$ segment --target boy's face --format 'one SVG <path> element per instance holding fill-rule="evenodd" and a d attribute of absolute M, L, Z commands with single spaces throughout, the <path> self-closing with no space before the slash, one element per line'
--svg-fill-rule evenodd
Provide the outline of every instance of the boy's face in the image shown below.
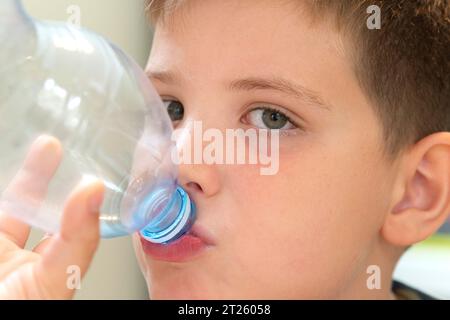
<path fill-rule="evenodd" d="M 390 209 L 395 166 L 383 159 L 381 125 L 358 84 L 339 36 L 331 27 L 320 21 L 313 24 L 306 11 L 291 3 L 278 1 L 231 1 L 191 1 L 187 7 L 179 9 L 165 25 L 158 24 L 147 69 L 149 74 L 170 73 L 171 77 L 152 77 L 153 83 L 164 100 L 178 100 L 184 105 L 184 119 L 176 125 L 181 128 L 190 120 L 202 120 L 203 129 L 267 128 L 258 109 L 274 107 L 289 117 L 294 125 L 288 124 L 281 129 L 279 145 L 279 169 L 276 175 L 261 175 L 258 165 L 181 165 L 179 180 L 194 200 L 198 211 L 197 223 L 207 230 L 215 242 L 208 249 L 185 262 L 165 262 L 144 253 L 140 241 L 135 238 L 139 259 L 147 280 L 152 298 L 320 298 L 349 297 L 353 295 L 386 294 L 386 291 L 371 292 L 366 288 L 367 266 L 374 264 L 380 265 L 383 271 L 393 267 L 381 258 L 380 248 L 384 245 L 379 233 L 385 215 Z M 268 84 L 291 84 L 296 87 L 281 91 Z M 389 290 L 390 275 L 383 274 L 383 289 Z M 244 79 L 251 85 L 231 86 Z M 267 82 L 252 83 L 256 78 Z M 322 104 L 309 95 L 316 95 Z"/>

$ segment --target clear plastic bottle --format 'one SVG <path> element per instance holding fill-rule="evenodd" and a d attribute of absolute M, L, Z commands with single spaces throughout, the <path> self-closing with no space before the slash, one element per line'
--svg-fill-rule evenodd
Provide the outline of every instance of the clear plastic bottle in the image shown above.
<path fill-rule="evenodd" d="M 179 237 L 189 229 L 195 218 L 195 209 L 186 192 L 177 185 L 177 169 L 170 157 L 175 144 L 171 141 L 172 125 L 162 102 L 141 69 L 119 49 L 97 34 L 63 23 L 44 22 L 31 19 L 24 11 L 19 0 L 0 0 L 0 39 L 2 46 L 0 57 L 0 190 L 4 191 L 23 161 L 32 142 L 42 133 L 56 137 L 63 145 L 63 158 L 49 186 L 45 200 L 38 205 L 20 194 L 2 194 L 1 209 L 36 227 L 52 233 L 59 231 L 61 214 L 64 203 L 72 189 L 83 179 L 94 177 L 100 178 L 105 184 L 106 190 L 100 216 L 102 237 L 122 236 L 140 230 L 142 235 L 152 242 L 166 243 Z"/>

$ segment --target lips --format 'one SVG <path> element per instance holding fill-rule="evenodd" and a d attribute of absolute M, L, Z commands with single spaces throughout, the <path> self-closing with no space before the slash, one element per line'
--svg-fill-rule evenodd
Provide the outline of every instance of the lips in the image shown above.
<path fill-rule="evenodd" d="M 186 262 L 192 260 L 201 255 L 204 251 L 214 245 L 211 236 L 199 225 L 194 225 L 192 229 L 189 232 L 178 239 L 168 244 L 160 244 L 149 242 L 141 236 L 141 242 L 143 250 L 148 256 L 156 260 L 170 262 Z"/>

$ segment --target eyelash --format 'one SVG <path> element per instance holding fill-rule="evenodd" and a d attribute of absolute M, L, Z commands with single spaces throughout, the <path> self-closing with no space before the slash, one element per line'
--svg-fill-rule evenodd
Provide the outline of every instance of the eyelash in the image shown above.
<path fill-rule="evenodd" d="M 250 113 L 258 110 L 263 111 L 268 111 L 277 113 L 283 116 L 287 122 L 287 123 L 291 124 L 293 128 L 288 129 L 284 129 L 280 128 L 281 129 L 259 128 L 262 129 L 266 129 L 270 131 L 274 130 L 278 130 L 280 136 L 289 136 L 297 134 L 298 130 L 303 128 L 295 122 L 283 111 L 275 106 L 271 105 L 270 106 L 258 107 L 248 110 L 241 118 L 241 122 L 244 122 L 245 124 L 249 124 L 245 119 Z M 179 100 L 172 98 L 162 97 L 163 102 L 168 107 L 171 102 L 178 102 L 184 107 L 184 106 Z"/>
<path fill-rule="evenodd" d="M 258 111 L 268 111 L 272 112 L 277 113 L 283 116 L 285 119 L 293 128 L 287 129 L 283 129 L 281 128 L 279 129 L 261 128 L 259 129 L 277 130 L 283 135 L 290 135 L 295 131 L 301 128 L 298 124 L 293 121 L 286 113 L 286 112 L 275 106 L 269 105 L 271 106 L 257 107 L 252 109 L 246 112 L 244 116 L 241 118 L 243 119 L 248 116 L 251 112 Z"/>

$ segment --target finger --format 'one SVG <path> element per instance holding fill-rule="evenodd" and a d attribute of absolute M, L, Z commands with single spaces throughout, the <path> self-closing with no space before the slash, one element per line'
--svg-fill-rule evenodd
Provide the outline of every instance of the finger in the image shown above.
<path fill-rule="evenodd" d="M 74 294 L 73 290 L 67 285 L 69 268 L 75 266 L 80 272 L 81 277 L 85 274 L 99 243 L 99 209 L 103 200 L 104 186 L 100 181 L 96 180 L 84 185 L 77 187 L 67 202 L 62 219 L 61 229 L 59 233 L 50 238 L 42 255 L 42 259 L 36 267 L 38 275 L 42 278 L 47 291 L 51 292 L 52 296 L 69 298 Z"/>
<path fill-rule="evenodd" d="M 27 155 L 21 168 L 3 193 L 0 202 L 0 232 L 21 247 L 24 247 L 29 235 L 30 227 L 22 221 L 12 216 L 14 215 L 26 215 L 31 216 L 35 214 L 46 194 L 48 185 L 57 169 L 61 160 L 62 154 L 62 148 L 60 142 L 55 138 L 44 134 L 34 141 Z"/>
<path fill-rule="evenodd" d="M 9 250 L 8 255 L 3 257 L 7 257 L 6 263 L 1 263 L 0 274 L 0 288 L 1 284 L 5 279 L 7 277 L 18 270 L 20 266 L 27 264 L 34 263 L 40 259 L 39 254 L 30 254 L 30 252 L 23 250 L 18 250 L 14 243 L 8 240 L 8 243 L 2 242 L 0 245 L 2 245 L 2 250 Z"/>

